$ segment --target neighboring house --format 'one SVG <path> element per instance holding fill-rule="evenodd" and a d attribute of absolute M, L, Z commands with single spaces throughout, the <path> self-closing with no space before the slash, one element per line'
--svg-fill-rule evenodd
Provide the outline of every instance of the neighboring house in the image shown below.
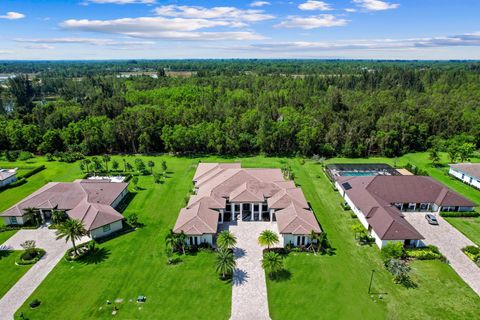
<path fill-rule="evenodd" d="M 115 209 L 128 192 L 128 183 L 115 183 L 106 181 L 82 180 L 78 180 L 70 183 L 58 182 L 53 182 L 49 183 L 1 214 L 6 225 L 23 225 L 28 219 L 25 215 L 25 208 L 33 208 L 39 212 L 44 222 L 50 221 L 53 210 L 63 211 L 71 218 L 82 221 L 91 238 L 99 238 L 107 235 L 115 231 L 122 229 L 122 225 L 123 216 L 118 212 Z"/>
<path fill-rule="evenodd" d="M 0 188 L 4 187 L 13 182 L 17 181 L 16 173 L 17 175 L 17 169 L 0 169 Z"/>
<path fill-rule="evenodd" d="M 199 163 L 193 179 L 195 194 L 191 196 L 186 207 L 181 210 L 174 228 L 174 232 L 179 233 L 183 231 L 187 236 L 187 243 L 191 245 L 198 245 L 202 243 L 214 244 L 215 238 L 218 228 L 218 224 L 227 223 L 238 220 L 253 222 L 258 221 L 276 221 L 283 243 L 298 246 L 307 245 L 310 241 L 310 235 L 312 231 L 318 233 L 322 232 L 314 214 L 310 209 L 301 189 L 295 186 L 294 182 L 285 180 L 280 169 L 242 169 L 240 163 L 223 164 L 215 163 Z"/>
<path fill-rule="evenodd" d="M 476 205 L 467 199 L 452 191 L 442 184 L 430 177 L 420 176 L 367 176 L 349 177 L 343 176 L 336 179 L 335 184 L 340 193 L 364 227 L 368 229 L 370 235 L 375 238 L 376 244 L 381 248 L 389 242 L 401 242 L 408 246 L 423 246 L 422 240 L 423 236 L 412 226 L 408 223 L 404 217 L 409 212 L 463 211 L 472 211 Z"/>
<path fill-rule="evenodd" d="M 463 163 L 459 164 L 450 164 L 449 174 L 466 183 L 480 190 L 480 163 Z"/>

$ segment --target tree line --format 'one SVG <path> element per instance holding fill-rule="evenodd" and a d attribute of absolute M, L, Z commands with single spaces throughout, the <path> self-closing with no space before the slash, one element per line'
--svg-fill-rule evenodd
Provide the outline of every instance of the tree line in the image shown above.
<path fill-rule="evenodd" d="M 228 154 L 249 153 L 319 155 L 327 157 L 337 155 L 352 157 L 376 155 L 397 156 L 407 152 L 427 150 L 433 148 L 455 151 L 451 144 L 480 146 L 480 70 L 475 64 L 458 62 L 443 63 L 381 62 L 261 61 L 188 61 L 200 71 L 190 77 L 167 76 L 161 63 L 148 62 L 151 68 L 158 70 L 157 78 L 146 76 L 119 77 L 101 72 L 82 75 L 85 68 L 108 71 L 115 62 L 94 63 L 64 62 L 62 68 L 42 70 L 33 78 L 23 74 L 10 79 L 0 89 L 0 150 L 22 150 L 38 153 L 75 152 L 87 155 L 110 153 L 147 153 L 160 152 Z M 265 72 L 266 65 L 273 70 L 289 70 L 293 72 Z M 305 74 L 304 66 L 312 66 L 312 72 Z M 118 70 L 126 66 L 119 62 Z"/>

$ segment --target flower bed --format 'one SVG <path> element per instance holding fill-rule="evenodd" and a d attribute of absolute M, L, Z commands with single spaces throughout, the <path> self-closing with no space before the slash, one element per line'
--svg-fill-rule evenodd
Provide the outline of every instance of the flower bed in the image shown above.
<path fill-rule="evenodd" d="M 466 255 L 480 267 L 480 248 L 475 246 L 466 246 L 468 247 L 464 247 L 462 250 Z"/>
<path fill-rule="evenodd" d="M 420 248 L 414 248 L 406 249 L 406 257 L 421 260 L 444 260 L 445 258 L 440 252 L 437 247 L 431 245 L 426 247 Z"/>
<path fill-rule="evenodd" d="M 26 250 L 16 259 L 15 264 L 18 265 L 28 265 L 33 264 L 40 260 L 44 255 L 45 255 L 46 251 L 40 248 L 36 248 L 31 250 Z"/>
<path fill-rule="evenodd" d="M 75 255 L 74 248 L 72 248 L 68 249 L 64 256 L 64 259 L 69 262 L 75 261 L 81 258 L 87 254 L 90 250 L 90 249 L 94 242 L 93 240 L 90 241 L 85 243 L 77 246 L 77 249 L 78 255 Z"/>

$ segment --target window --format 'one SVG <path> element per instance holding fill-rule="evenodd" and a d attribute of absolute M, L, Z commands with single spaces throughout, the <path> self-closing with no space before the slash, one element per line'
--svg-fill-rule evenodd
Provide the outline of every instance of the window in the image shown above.
<path fill-rule="evenodd" d="M 111 230 L 111 228 L 110 224 L 103 226 L 103 232 L 107 232 Z"/>
<path fill-rule="evenodd" d="M 10 217 L 10 223 L 13 224 L 18 224 L 17 219 L 17 217 Z"/>

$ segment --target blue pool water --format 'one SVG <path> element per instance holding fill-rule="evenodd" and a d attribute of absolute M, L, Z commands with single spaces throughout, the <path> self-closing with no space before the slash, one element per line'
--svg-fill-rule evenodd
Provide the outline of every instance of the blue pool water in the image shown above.
<path fill-rule="evenodd" d="M 379 174 L 377 172 L 367 171 L 343 171 L 338 173 L 340 174 L 338 175 L 345 176 L 374 176 Z"/>

